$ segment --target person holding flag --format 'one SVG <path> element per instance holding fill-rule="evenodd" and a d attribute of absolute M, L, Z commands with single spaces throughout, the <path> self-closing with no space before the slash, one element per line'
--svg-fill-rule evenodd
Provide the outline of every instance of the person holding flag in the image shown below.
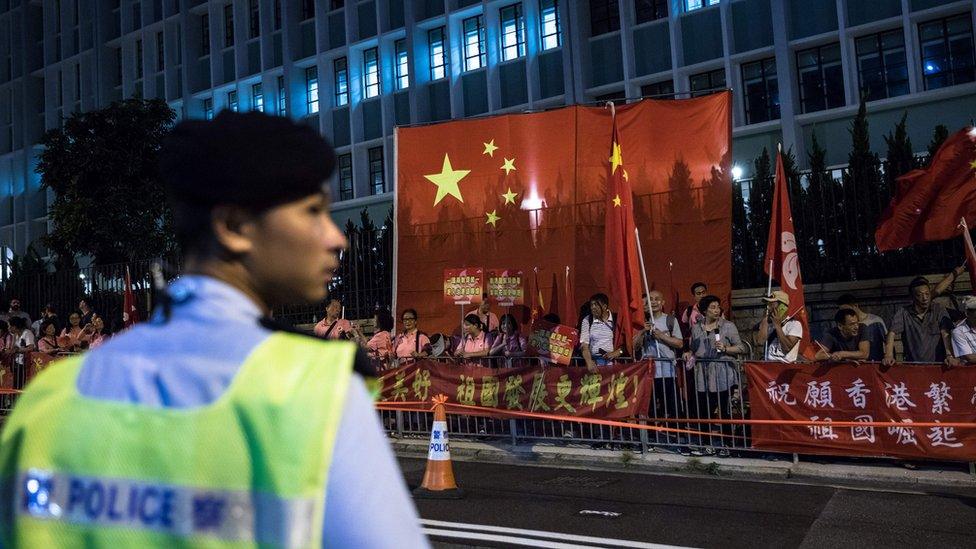
<path fill-rule="evenodd" d="M 760 323 L 756 338 L 756 344 L 766 343 L 765 360 L 794 363 L 801 354 L 811 360 L 815 354 L 812 348 L 797 247 L 781 148 L 778 150 L 771 219 L 766 254 L 765 272 L 769 275 L 768 295 L 762 299 L 767 303 L 767 313 Z M 772 280 L 777 280 L 782 288 L 777 292 L 772 291 Z"/>

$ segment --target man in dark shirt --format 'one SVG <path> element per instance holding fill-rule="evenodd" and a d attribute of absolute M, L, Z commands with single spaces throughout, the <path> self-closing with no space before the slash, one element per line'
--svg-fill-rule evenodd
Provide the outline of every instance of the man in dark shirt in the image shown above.
<path fill-rule="evenodd" d="M 870 345 L 865 326 L 860 323 L 857 313 L 851 309 L 840 309 L 835 316 L 836 326 L 828 331 L 818 343 L 819 349 L 815 357 L 816 361 L 835 361 L 852 360 L 857 361 L 869 359 Z"/>
<path fill-rule="evenodd" d="M 945 307 L 933 301 L 932 289 L 927 279 L 919 276 L 909 284 L 909 293 L 913 302 L 895 312 L 890 324 L 890 330 L 886 338 L 884 364 L 888 365 L 895 364 L 894 343 L 895 333 L 902 336 L 904 362 L 941 363 L 947 359 L 947 347 L 946 342 L 953 327 Z"/>

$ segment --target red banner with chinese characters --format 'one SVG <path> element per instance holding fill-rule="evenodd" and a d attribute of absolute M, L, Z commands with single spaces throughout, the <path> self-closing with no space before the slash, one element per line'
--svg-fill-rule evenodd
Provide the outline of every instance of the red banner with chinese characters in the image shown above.
<path fill-rule="evenodd" d="M 651 396 L 652 362 L 645 361 L 602 367 L 595 374 L 578 367 L 542 367 L 536 364 L 510 368 L 490 368 L 474 364 L 426 360 L 422 360 L 384 373 L 380 379 L 381 387 L 380 400 L 384 402 L 408 402 L 429 401 L 434 395 L 443 394 L 448 397 L 448 402 L 484 408 L 486 415 L 491 415 L 491 410 L 533 412 L 605 419 L 627 419 L 647 412 Z"/>
<path fill-rule="evenodd" d="M 486 274 L 487 280 L 487 293 L 490 301 L 495 304 L 501 307 L 510 307 L 524 304 L 524 274 L 522 270 L 510 269 L 488 269 Z"/>
<path fill-rule="evenodd" d="M 579 334 L 577 330 L 568 326 L 554 324 L 540 319 L 532 323 L 528 345 L 535 355 L 539 356 L 561 365 L 569 365 L 572 357 L 573 351 L 579 341 Z"/>
<path fill-rule="evenodd" d="M 824 425 L 752 425 L 752 445 L 757 448 L 801 453 L 885 456 L 976 461 L 976 429 L 933 426 L 912 428 L 911 423 L 971 423 L 976 421 L 976 368 L 960 368 L 944 369 L 940 366 L 896 365 L 886 369 L 875 363 L 821 365 L 808 363 L 791 365 L 749 362 L 746 366 L 750 390 L 751 420 L 886 422 L 892 426 L 835 427 Z"/>
<path fill-rule="evenodd" d="M 467 268 L 463 269 L 444 269 L 444 304 L 457 305 L 481 304 L 484 284 L 484 270 L 479 268 Z"/>

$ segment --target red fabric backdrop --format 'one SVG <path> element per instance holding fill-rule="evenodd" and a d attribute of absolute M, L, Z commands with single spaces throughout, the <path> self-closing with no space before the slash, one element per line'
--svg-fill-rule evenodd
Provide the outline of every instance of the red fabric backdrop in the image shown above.
<path fill-rule="evenodd" d="M 552 274 L 562 285 L 568 265 L 576 306 L 594 293 L 607 291 L 603 262 L 606 179 L 612 115 L 603 108 L 574 106 L 545 112 L 456 121 L 397 130 L 397 242 L 396 309 L 417 308 L 424 331 L 450 331 L 458 324 L 459 312 L 442 305 L 443 270 L 466 267 L 537 269 L 547 304 L 552 298 Z M 683 300 L 689 300 L 689 285 L 698 279 L 708 283 L 710 292 L 725 298 L 731 292 L 731 95 L 727 92 L 689 100 L 647 100 L 617 108 L 618 131 L 625 147 L 623 159 L 636 199 L 635 212 L 651 286 L 672 297 L 668 263 L 674 263 L 674 284 Z M 562 320 L 564 324 L 576 324 L 576 317 Z"/>

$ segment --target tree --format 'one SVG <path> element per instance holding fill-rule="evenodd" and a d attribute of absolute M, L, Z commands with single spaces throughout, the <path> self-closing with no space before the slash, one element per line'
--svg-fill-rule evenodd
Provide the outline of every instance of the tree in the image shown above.
<path fill-rule="evenodd" d="M 866 113 L 866 106 L 863 100 L 849 130 L 852 140 L 852 148 L 849 154 L 848 167 L 843 176 L 843 187 L 846 203 L 854 207 L 846 209 L 847 217 L 845 225 L 848 229 L 848 235 L 851 245 L 851 258 L 858 258 L 854 262 L 870 271 L 874 271 L 873 264 L 877 256 L 874 240 L 874 232 L 881 210 L 881 196 L 888 196 L 880 171 L 880 158 L 870 150 L 869 126 Z"/>
<path fill-rule="evenodd" d="M 837 262 L 830 259 L 845 257 L 849 250 L 845 226 L 845 207 L 843 190 L 826 166 L 826 150 L 820 145 L 815 133 L 812 136 L 811 149 L 808 153 L 810 172 L 806 194 L 809 203 L 804 207 L 818 216 L 812 220 L 811 243 L 816 246 L 816 267 L 803 269 L 812 275 L 809 280 L 818 280 L 833 279 L 837 270 Z M 810 265 L 809 260 L 803 266 Z"/>
<path fill-rule="evenodd" d="M 43 148 L 36 171 L 40 174 L 42 187 L 52 189 L 56 196 L 48 212 L 55 228 L 43 241 L 57 257 L 58 266 L 70 266 L 79 255 L 90 255 L 97 263 L 106 264 L 158 256 L 174 251 L 176 247 L 172 229 L 171 213 L 156 175 L 157 156 L 162 139 L 173 123 L 176 114 L 161 100 L 130 99 L 113 103 L 105 109 L 72 115 L 66 119 L 62 128 L 51 130 L 40 140 Z"/>
<path fill-rule="evenodd" d="M 906 125 L 907 113 L 906 111 L 892 132 L 884 137 L 887 147 L 887 152 L 885 176 L 885 180 L 888 190 L 892 193 L 896 188 L 896 182 L 897 178 L 916 168 L 916 160 L 910 139 L 907 134 Z M 883 196 L 886 202 L 889 196 Z"/>
<path fill-rule="evenodd" d="M 764 147 L 761 154 L 754 162 L 754 176 L 749 190 L 748 203 L 749 236 L 754 258 L 747 266 L 750 272 L 749 279 L 756 281 L 763 281 L 763 264 L 769 230 L 773 195 L 773 185 L 771 160 L 768 150 Z"/>
<path fill-rule="evenodd" d="M 948 129 L 945 125 L 939 124 L 934 129 L 933 135 L 932 139 L 927 147 L 927 149 L 929 156 L 927 163 L 927 165 L 931 163 L 931 161 L 935 154 L 942 145 L 949 135 Z"/>

